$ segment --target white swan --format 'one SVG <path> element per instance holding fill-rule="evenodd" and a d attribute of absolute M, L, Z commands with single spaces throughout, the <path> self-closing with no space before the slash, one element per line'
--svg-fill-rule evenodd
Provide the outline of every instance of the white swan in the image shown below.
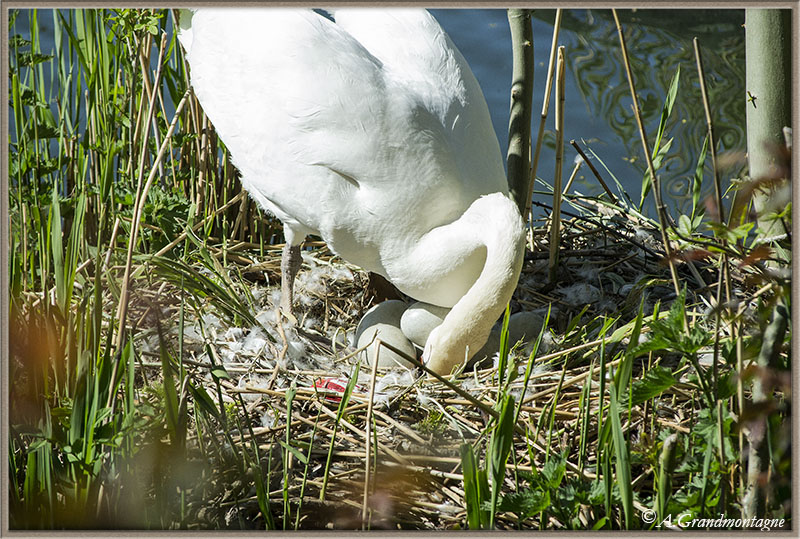
<path fill-rule="evenodd" d="M 422 359 L 435 372 L 446 373 L 479 349 L 511 297 L 521 269 L 525 229 L 516 205 L 509 199 L 500 151 L 482 92 L 467 63 L 434 18 L 425 10 L 341 9 L 332 13 L 336 23 L 310 10 L 221 8 L 182 13 L 180 39 L 186 51 L 195 93 L 242 174 L 242 185 L 259 204 L 283 221 L 287 247 L 283 251 L 282 308 L 291 307 L 292 280 L 299 266 L 299 246 L 307 234 L 319 234 L 342 259 L 384 276 L 401 291 L 418 300 L 453 309 L 430 335 Z"/>

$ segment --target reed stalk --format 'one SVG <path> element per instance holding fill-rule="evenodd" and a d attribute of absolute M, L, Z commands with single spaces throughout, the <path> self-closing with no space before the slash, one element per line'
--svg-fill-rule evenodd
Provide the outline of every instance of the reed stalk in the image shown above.
<path fill-rule="evenodd" d="M 589 167 L 593 174 L 609 197 L 612 204 L 617 204 L 617 200 L 594 165 L 574 139 L 569 142 L 573 146 L 580 156 L 582 160 L 581 162 L 585 162 Z"/>
<path fill-rule="evenodd" d="M 559 256 L 561 220 L 562 185 L 563 154 L 564 150 L 564 114 L 565 92 L 565 66 L 564 47 L 560 46 L 558 50 L 558 54 L 556 74 L 556 93 L 557 97 L 555 118 L 556 128 L 556 149 L 553 191 L 553 207 L 551 215 L 548 270 L 550 282 L 556 281 L 559 267 Z"/>
<path fill-rule="evenodd" d="M 578 173 L 583 163 L 583 159 L 576 160 L 576 162 L 566 184 L 563 190 L 562 197 L 568 195 L 572 184 Z"/>
<path fill-rule="evenodd" d="M 546 79 L 546 83 L 543 101 L 533 159 L 531 169 L 531 176 L 528 186 L 529 190 L 526 199 L 526 208 L 523 217 L 530 220 L 529 221 L 533 227 L 532 204 L 532 195 L 537 173 L 540 153 L 543 141 L 544 127 L 549 109 L 550 98 L 552 90 L 553 77 L 557 53 L 558 38 L 562 16 L 562 11 L 559 7 L 556 11 Z"/>
<path fill-rule="evenodd" d="M 533 40 L 530 10 L 520 9 L 508 9 L 508 17 L 512 43 L 512 78 L 507 161 L 509 193 L 523 215 L 530 203 L 524 198 L 529 191 L 530 151 L 530 134 L 533 80 Z"/>
<path fill-rule="evenodd" d="M 128 308 L 129 286 L 132 266 L 133 252 L 136 244 L 143 205 L 158 171 L 158 165 L 164 157 L 166 149 L 175 129 L 182 110 L 191 91 L 187 90 L 177 107 L 175 114 L 162 143 L 134 210 L 134 220 L 131 226 L 131 234 L 129 239 L 127 255 L 118 312 L 118 329 L 115 346 L 119 350 L 123 346 L 125 337 L 125 326 Z M 114 381 L 117 368 L 115 363 L 112 379 Z M 109 396 L 109 405 L 111 405 L 111 396 Z"/>
<path fill-rule="evenodd" d="M 653 185 L 653 189 L 661 239 L 666 253 L 666 257 L 676 295 L 680 294 L 681 289 L 670 242 L 667 235 L 666 208 L 663 202 L 661 191 L 661 185 L 656 173 L 643 124 L 642 118 L 638 103 L 638 98 L 632 73 L 623 31 L 615 9 L 611 9 L 618 32 L 625 69 L 633 102 L 633 109 L 643 148 L 648 168 Z"/>
<path fill-rule="evenodd" d="M 376 351 L 372 366 L 366 418 L 365 435 L 365 466 L 364 487 L 362 505 L 362 530 L 369 529 L 368 521 L 369 505 L 369 497 L 371 478 L 371 446 L 373 431 L 373 412 L 375 388 L 381 343 L 380 339 L 377 339 Z"/>

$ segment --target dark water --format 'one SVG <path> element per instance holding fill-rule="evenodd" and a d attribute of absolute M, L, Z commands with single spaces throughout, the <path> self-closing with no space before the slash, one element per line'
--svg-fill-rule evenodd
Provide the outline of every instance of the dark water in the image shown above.
<path fill-rule="evenodd" d="M 672 214 L 687 211 L 689 189 L 706 129 L 691 38 L 699 37 L 720 152 L 745 149 L 744 118 L 745 114 L 743 10 L 618 10 L 623 26 L 651 147 L 670 81 L 677 68 L 681 69 L 679 93 L 665 136 L 675 138 L 659 172 Z M 607 183 L 613 185 L 612 173 L 637 204 L 646 165 L 635 121 L 615 27 L 610 10 L 564 10 L 559 43 L 565 46 L 567 67 L 566 86 L 565 141 L 573 139 L 594 151 L 602 162 L 594 161 Z M 500 144 L 506 152 L 511 72 L 511 42 L 505 9 L 467 10 L 463 9 L 437 9 L 432 12 L 468 60 L 486 96 Z M 534 10 L 533 21 L 535 70 L 534 82 L 533 133 L 537 132 L 556 10 Z M 554 99 L 551 104 L 537 176 L 552 184 L 554 170 Z M 39 17 L 43 53 L 50 53 L 53 45 L 52 16 L 50 10 L 40 10 Z M 601 188 L 584 165 L 571 189 L 586 194 L 600 194 Z M 564 181 L 569 177 L 576 152 L 568 143 L 565 150 Z M 27 12 L 23 9 L 11 34 L 27 34 Z M 706 166 L 704 193 L 710 193 L 710 158 Z M 544 202 L 544 195 L 534 195 Z"/>

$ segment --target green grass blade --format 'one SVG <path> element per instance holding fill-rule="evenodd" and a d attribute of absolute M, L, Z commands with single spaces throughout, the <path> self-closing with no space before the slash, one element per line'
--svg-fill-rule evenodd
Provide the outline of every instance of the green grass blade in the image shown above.
<path fill-rule="evenodd" d="M 488 450 L 490 463 L 491 485 L 491 510 L 489 514 L 489 528 L 493 530 L 496 510 L 506 470 L 506 466 L 513 440 L 514 433 L 515 401 L 511 395 L 506 394 L 503 399 L 499 419 L 492 433 Z"/>
<path fill-rule="evenodd" d="M 485 471 L 479 469 L 473 448 L 470 444 L 465 443 L 461 445 L 461 462 L 464 488 L 468 527 L 473 530 L 485 529 L 490 523 L 489 511 L 483 508 L 485 502 L 489 502 L 489 489 Z"/>
<path fill-rule="evenodd" d="M 291 440 L 292 404 L 297 391 L 294 382 L 285 394 L 286 408 L 286 420 L 285 443 L 280 444 L 284 447 L 283 466 L 283 516 L 282 520 L 283 524 L 283 530 L 287 529 L 290 516 L 289 496 L 288 492 L 289 484 L 289 457 L 290 453 L 294 453 L 302 461 L 305 457 L 292 447 Z"/>
<path fill-rule="evenodd" d="M 672 476 L 675 471 L 675 460 L 678 438 L 678 433 L 673 433 L 664 440 L 659 460 L 659 471 L 656 484 L 657 517 L 657 521 L 660 522 L 667 518 L 667 507 L 671 496 L 672 486 Z"/>
<path fill-rule="evenodd" d="M 64 272 L 64 253 L 62 239 L 62 222 L 57 184 L 54 183 L 52 190 L 51 204 L 48 221 L 48 225 L 50 230 L 50 243 L 53 262 L 53 268 L 56 287 L 56 293 L 57 303 L 60 308 L 62 313 L 66 313 L 67 291 L 67 277 Z"/>
<path fill-rule="evenodd" d="M 697 214 L 702 187 L 706 157 L 709 143 L 708 135 L 706 135 L 699 155 L 693 178 L 692 189 L 692 207 L 690 221 L 693 223 Z"/>
<path fill-rule="evenodd" d="M 677 96 L 680 74 L 680 65 L 679 65 L 671 81 L 664 105 L 663 105 L 660 119 L 654 146 L 652 153 L 654 162 L 654 168 L 658 168 L 665 152 L 667 148 L 665 146 L 662 153 L 660 146 L 667 122 L 670 116 Z M 641 211 L 644 201 L 652 186 L 652 180 L 648 170 L 643 179 L 639 209 Z"/>
<path fill-rule="evenodd" d="M 639 343 L 644 316 L 644 297 L 643 295 L 640 305 L 629 339 L 629 343 L 623 357 L 623 360 L 616 373 L 614 382 L 617 390 L 621 394 L 626 391 L 629 387 L 631 379 L 633 366 L 633 360 L 635 356 L 635 350 Z"/>
<path fill-rule="evenodd" d="M 548 304 L 548 309 L 542 324 L 542 326 L 529 356 L 523 381 L 522 392 L 520 396 L 515 415 L 514 422 L 517 422 L 523 405 L 534 362 L 536 357 L 544 335 L 546 333 L 549 323 L 552 304 Z"/>
<path fill-rule="evenodd" d="M 508 363 L 509 349 L 509 335 L 508 328 L 510 313 L 510 302 L 506 307 L 504 314 L 500 338 L 499 359 L 497 371 L 498 381 L 498 388 L 503 387 L 504 382 L 506 379 L 506 371 Z M 508 378 L 510 381 L 511 375 L 509 374 Z"/>
<path fill-rule="evenodd" d="M 616 390 L 612 383 L 610 386 L 610 401 L 609 414 L 614 445 L 615 455 L 616 475 L 617 483 L 622 501 L 624 517 L 625 528 L 629 530 L 633 528 L 633 498 L 631 470 L 631 464 L 629 456 L 629 452 L 622 428 Z"/>
<path fill-rule="evenodd" d="M 179 402 L 175 384 L 175 379 L 165 338 L 161 337 L 159 347 L 159 355 L 161 362 L 165 400 L 164 404 L 166 412 L 167 422 L 167 426 L 172 442 L 176 444 L 180 442 L 179 433 Z"/>
<path fill-rule="evenodd" d="M 332 434 L 325 466 L 323 484 L 320 493 L 320 500 L 324 500 L 325 498 L 329 476 L 330 467 L 335 439 L 338 427 L 349 402 L 350 397 L 355 386 L 360 368 L 361 361 L 358 360 L 351 374 L 340 401 Z"/>

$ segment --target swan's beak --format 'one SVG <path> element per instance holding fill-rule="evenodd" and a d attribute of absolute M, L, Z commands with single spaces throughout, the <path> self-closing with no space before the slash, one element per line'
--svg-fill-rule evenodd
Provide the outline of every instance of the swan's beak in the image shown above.
<path fill-rule="evenodd" d="M 429 341 L 425 346 L 423 350 L 423 352 L 420 358 L 420 361 L 422 365 L 427 365 L 429 359 L 431 354 L 431 345 Z"/>

